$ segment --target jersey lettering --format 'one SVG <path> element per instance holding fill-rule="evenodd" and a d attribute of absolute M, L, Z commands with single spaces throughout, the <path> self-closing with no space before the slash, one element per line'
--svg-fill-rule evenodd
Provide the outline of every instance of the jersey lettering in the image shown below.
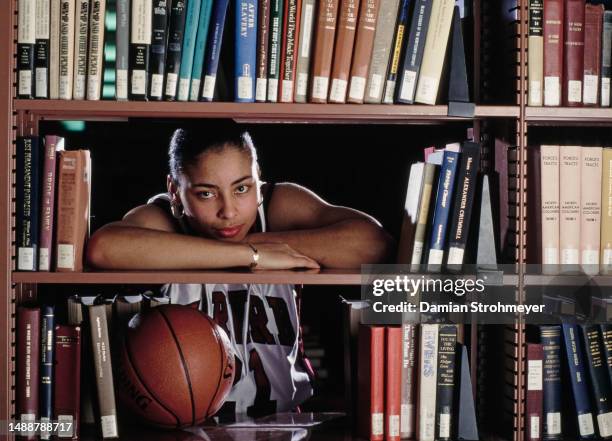
<path fill-rule="evenodd" d="M 266 301 L 272 310 L 275 320 L 278 333 L 278 340 L 281 345 L 291 346 L 294 343 L 296 335 L 292 325 L 286 302 L 283 298 L 267 296 Z"/>
<path fill-rule="evenodd" d="M 247 296 L 247 291 L 245 290 L 230 291 L 227 296 L 231 307 L 233 323 L 234 323 L 234 336 L 237 344 L 243 344 L 243 328 L 245 307 Z"/>
<path fill-rule="evenodd" d="M 253 405 L 247 408 L 247 415 L 254 417 L 264 415 L 272 414 L 276 412 L 276 400 L 271 400 L 271 384 L 265 372 L 259 355 L 255 349 L 252 349 L 249 354 L 249 368 L 253 373 L 256 386 L 256 394 Z"/>
<path fill-rule="evenodd" d="M 250 296 L 250 303 L 249 314 L 250 334 L 251 338 L 254 343 L 267 344 L 276 344 L 273 336 L 269 331 L 267 327 L 268 320 L 264 305 L 261 299 L 256 296 Z"/>
<path fill-rule="evenodd" d="M 216 291 L 212 293 L 213 313 L 213 320 L 220 326 L 224 329 L 228 336 L 231 335 L 228 328 L 227 323 L 229 318 L 227 308 L 224 292 Z"/>

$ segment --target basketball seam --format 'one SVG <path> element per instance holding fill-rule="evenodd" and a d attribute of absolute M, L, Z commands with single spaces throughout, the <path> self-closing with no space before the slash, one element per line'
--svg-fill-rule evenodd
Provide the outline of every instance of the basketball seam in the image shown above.
<path fill-rule="evenodd" d="M 159 312 L 163 318 L 169 329 L 172 335 L 178 350 L 183 367 L 186 377 L 188 385 L 191 403 L 192 411 L 192 421 L 191 425 L 195 425 L 195 406 L 193 394 L 192 385 L 190 378 L 188 367 L 186 362 L 180 345 L 177 337 L 168 319 L 163 311 L 159 310 Z"/>
<path fill-rule="evenodd" d="M 204 316 L 212 323 L 212 329 L 219 344 L 220 362 L 221 364 L 220 369 L 220 373 L 218 382 L 214 395 L 213 393 L 213 398 L 209 404 L 206 413 L 205 418 L 209 417 L 210 406 L 212 405 L 215 400 L 221 384 L 223 377 L 224 372 L 223 371 L 223 351 L 221 347 L 222 346 L 222 341 L 219 335 L 214 322 L 207 316 Z"/>
<path fill-rule="evenodd" d="M 131 346 L 128 338 L 125 338 L 126 350 L 127 356 L 129 360 L 134 373 L 139 381 L 149 394 L 155 399 L 157 403 L 175 418 L 177 422 L 177 428 L 181 425 L 179 417 L 170 409 L 164 405 L 160 399 L 152 392 L 143 380 L 132 358 L 131 350 Z"/>

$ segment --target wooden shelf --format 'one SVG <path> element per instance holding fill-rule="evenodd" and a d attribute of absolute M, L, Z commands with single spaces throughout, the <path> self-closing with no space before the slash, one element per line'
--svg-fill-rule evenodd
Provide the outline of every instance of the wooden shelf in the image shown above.
<path fill-rule="evenodd" d="M 580 107 L 525 107 L 525 118 L 528 123 L 534 125 L 548 125 L 560 122 L 563 122 L 569 125 L 612 124 L 612 108 Z"/>
<path fill-rule="evenodd" d="M 240 122 L 251 122 L 274 123 L 284 122 L 355 123 L 387 123 L 467 121 L 472 119 L 447 116 L 448 109 L 446 105 L 437 106 L 415 105 L 296 104 L 264 103 L 247 103 L 219 102 L 213 103 L 179 102 L 100 101 L 27 100 L 14 100 L 14 110 L 31 112 L 44 119 L 59 120 L 109 120 L 142 117 L 165 118 L 231 118 Z M 475 118 L 518 118 L 520 113 L 519 106 L 476 106 Z"/>

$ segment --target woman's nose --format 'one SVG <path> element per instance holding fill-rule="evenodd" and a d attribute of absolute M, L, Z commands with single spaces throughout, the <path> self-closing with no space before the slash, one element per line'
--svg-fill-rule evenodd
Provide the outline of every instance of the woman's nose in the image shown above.
<path fill-rule="evenodd" d="M 221 200 L 221 206 L 219 212 L 219 217 L 226 219 L 233 219 L 237 214 L 237 210 L 233 198 L 227 196 L 223 196 Z"/>

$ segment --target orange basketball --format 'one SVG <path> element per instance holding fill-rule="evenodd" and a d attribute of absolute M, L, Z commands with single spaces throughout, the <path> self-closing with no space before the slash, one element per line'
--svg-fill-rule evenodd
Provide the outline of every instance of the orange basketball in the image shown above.
<path fill-rule="evenodd" d="M 130 321 L 125 333 L 117 362 L 115 386 L 120 403 L 147 423 L 164 428 L 177 428 L 199 424 L 219 410 L 232 387 L 234 376 L 234 356 L 231 344 L 224 330 L 198 309 L 178 305 L 163 305 L 138 314 Z"/>

